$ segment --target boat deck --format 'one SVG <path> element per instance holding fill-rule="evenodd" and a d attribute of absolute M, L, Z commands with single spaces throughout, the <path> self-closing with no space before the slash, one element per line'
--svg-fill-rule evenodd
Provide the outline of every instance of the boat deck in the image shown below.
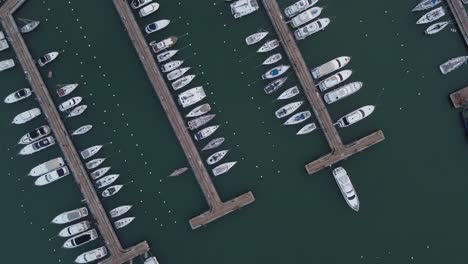
<path fill-rule="evenodd" d="M 56 141 L 60 147 L 71 171 L 92 215 L 96 221 L 101 235 L 109 252 L 109 257 L 101 262 L 107 264 L 122 264 L 132 260 L 132 259 L 149 251 L 149 247 L 146 241 L 127 249 L 123 249 L 110 221 L 109 220 L 84 166 L 63 123 L 45 84 L 22 36 L 14 19 L 13 15 L 27 0 L 7 0 L 0 9 L 0 20 L 6 34 L 7 35 L 28 80 L 48 121 L 50 126 L 54 133 Z"/>
<path fill-rule="evenodd" d="M 113 0 L 114 4 L 129 35 L 131 41 L 136 50 L 140 60 L 157 95 L 180 144 L 192 169 L 196 179 L 201 189 L 210 208 L 207 212 L 193 218 L 190 221 L 191 228 L 195 229 L 205 225 L 233 211 L 241 208 L 255 201 L 255 199 L 251 191 L 226 202 L 222 201 L 204 164 L 188 131 L 171 93 L 162 75 L 150 49 L 138 25 L 130 7 L 126 0 Z"/>
<path fill-rule="evenodd" d="M 461 33 L 465 41 L 465 43 L 468 47 L 468 15 L 466 10 L 461 0 L 447 0 L 447 2 L 452 12 Z"/>
<path fill-rule="evenodd" d="M 282 45 L 288 57 L 306 96 L 312 108 L 329 145 L 332 152 L 306 165 L 306 169 L 309 174 L 313 174 L 319 171 L 351 156 L 354 154 L 364 150 L 371 146 L 380 142 L 385 139 L 383 132 L 379 130 L 363 138 L 346 145 L 342 141 L 340 136 L 323 101 L 300 51 L 293 35 L 288 26 L 283 18 L 280 8 L 276 0 L 262 0 L 265 8 L 276 31 Z"/>
<path fill-rule="evenodd" d="M 468 106 L 468 87 L 465 87 L 451 94 L 450 93 L 450 98 L 454 107 L 456 108 L 460 108 Z"/>

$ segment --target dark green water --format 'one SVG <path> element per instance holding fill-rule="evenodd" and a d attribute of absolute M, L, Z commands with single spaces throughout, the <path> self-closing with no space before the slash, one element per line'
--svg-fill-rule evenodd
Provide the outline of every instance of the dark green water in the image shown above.
<path fill-rule="evenodd" d="M 117 195 L 102 202 L 107 209 L 123 204 L 134 204 L 131 214 L 137 217 L 134 223 L 117 233 L 126 246 L 147 239 L 161 263 L 226 263 L 467 263 L 466 244 L 468 213 L 465 197 L 468 181 L 464 167 L 468 153 L 467 141 L 462 130 L 459 115 L 449 104 L 448 94 L 466 85 L 466 67 L 442 77 L 436 66 L 450 58 L 466 54 L 466 49 L 453 25 L 435 36 L 429 37 L 422 33 L 425 28 L 414 24 L 420 15 L 409 12 L 418 1 L 323 1 L 318 5 L 327 7 L 322 14 L 333 19 L 328 29 L 300 43 L 300 47 L 310 67 L 343 55 L 352 56 L 353 80 L 366 83 L 361 92 L 329 107 L 332 117 L 337 118 L 365 104 L 377 104 L 377 110 L 369 119 L 340 132 L 346 143 L 378 129 L 384 130 L 387 139 L 382 143 L 341 163 L 351 175 L 361 201 L 361 210 L 357 214 L 347 207 L 329 171 L 323 171 L 313 176 L 306 175 L 303 165 L 329 151 L 321 131 L 302 137 L 294 136 L 299 127 L 283 127 L 272 113 L 282 105 L 264 94 L 260 76 L 267 68 L 257 67 L 267 56 L 255 54 L 256 47 L 246 47 L 243 38 L 261 28 L 273 31 L 264 10 L 239 20 L 233 19 L 226 4 L 220 1 L 160 1 L 161 9 L 155 14 L 140 20 L 142 26 L 157 19 L 169 18 L 173 21 L 168 28 L 148 39 L 159 39 L 172 35 L 182 36 L 178 48 L 187 47 L 177 55 L 198 74 L 192 85 L 204 85 L 217 116 L 216 123 L 223 125 L 217 133 L 228 138 L 224 146 L 232 149 L 226 160 L 239 160 L 238 166 L 214 181 L 224 200 L 251 190 L 257 199 L 254 204 L 196 231 L 190 229 L 188 220 L 208 209 L 192 174 L 166 180 L 166 175 L 176 168 L 186 165 L 185 158 L 145 74 L 111 1 L 43 1 L 28 1 L 17 16 L 41 20 L 41 26 L 25 38 L 35 58 L 55 49 L 65 51 L 56 62 L 41 71 L 52 92 L 57 84 L 80 82 L 76 95 L 81 95 L 90 107 L 83 116 L 64 121 L 70 130 L 91 122 L 95 127 L 92 132 L 76 139 L 75 144 L 80 149 L 96 144 L 108 143 L 98 156 L 109 156 L 106 165 L 112 166 L 112 172 L 121 174 L 120 183 L 132 182 Z M 62 239 L 53 238 L 62 227 L 48 224 L 56 214 L 84 205 L 71 176 L 43 188 L 33 187 L 33 180 L 24 176 L 33 166 L 61 154 L 57 147 L 26 157 L 17 156 L 20 147 L 14 146 L 21 135 L 45 122 L 43 117 L 21 126 L 11 125 L 10 121 L 19 112 L 38 106 L 33 98 L 14 105 L 0 104 L 0 118 L 3 124 L 1 137 L 3 181 L 1 187 L 3 237 L 2 241 L 3 263 L 70 263 L 80 253 L 103 244 L 101 240 L 74 250 L 61 249 Z M 28 85 L 19 66 L 1 74 L 0 83 L 3 96 Z M 15 53 L 10 49 L 0 54 L 0 59 L 13 58 Z M 296 84 L 291 75 L 286 87 Z M 53 79 L 46 78 L 49 69 L 53 70 Z M 281 0 L 282 7 L 293 2 Z"/>

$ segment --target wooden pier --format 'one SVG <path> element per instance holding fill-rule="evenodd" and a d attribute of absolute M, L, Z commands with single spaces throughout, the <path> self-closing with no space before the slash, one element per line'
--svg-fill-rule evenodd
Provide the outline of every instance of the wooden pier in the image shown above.
<path fill-rule="evenodd" d="M 177 138 L 180 143 L 197 181 L 201 189 L 210 208 L 207 212 L 193 218 L 190 221 L 191 228 L 195 229 L 205 225 L 233 211 L 241 208 L 255 201 L 255 199 L 251 191 L 226 202 L 222 201 L 218 193 L 189 133 L 184 122 L 171 93 L 162 75 L 150 49 L 138 25 L 127 0 L 113 0 L 115 6 L 128 33 L 131 41 L 135 48 L 142 64 L 168 118 Z"/>
<path fill-rule="evenodd" d="M 450 93 L 450 98 L 454 107 L 457 108 L 459 108 L 468 107 L 468 87 L 465 87 L 451 94 Z"/>
<path fill-rule="evenodd" d="M 465 41 L 465 43 L 468 47 L 468 15 L 464 5 L 461 0 L 447 0 L 447 2 L 452 12 L 453 16 L 454 16 L 459 29 Z"/>
<path fill-rule="evenodd" d="M 104 208 L 103 207 L 77 151 L 68 133 L 44 82 L 23 38 L 14 19 L 13 15 L 27 0 L 8 0 L 0 9 L 0 20 L 6 35 L 15 52 L 34 93 L 46 117 L 53 132 L 57 143 L 60 147 L 71 171 L 94 219 L 107 248 L 109 253 L 109 257 L 101 262 L 107 264 L 122 264 L 132 260 L 132 259 L 149 251 L 149 247 L 146 241 L 127 249 L 123 249 Z"/>
<path fill-rule="evenodd" d="M 316 86 L 302 55 L 298 47 L 295 39 L 287 24 L 283 18 L 280 8 L 276 0 L 262 0 L 265 8 L 275 29 L 277 34 L 294 70 L 306 96 L 311 106 L 330 147 L 332 152 L 306 165 L 306 169 L 309 174 L 313 174 L 340 161 L 373 145 L 385 139 L 383 132 L 379 130 L 361 139 L 346 145 L 344 145 L 327 109 Z"/>

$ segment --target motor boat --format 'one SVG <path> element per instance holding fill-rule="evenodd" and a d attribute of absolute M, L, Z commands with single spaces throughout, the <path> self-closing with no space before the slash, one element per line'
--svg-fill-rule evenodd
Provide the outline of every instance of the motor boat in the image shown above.
<path fill-rule="evenodd" d="M 4 102 L 8 104 L 15 103 L 19 101 L 21 101 L 27 98 L 32 95 L 32 93 L 31 89 L 27 88 L 23 88 L 7 96 L 4 100 Z"/>
<path fill-rule="evenodd" d="M 331 104 L 347 97 L 355 93 L 360 90 L 363 86 L 363 82 L 354 82 L 347 84 L 327 93 L 324 95 L 324 99 L 327 104 Z"/>
<path fill-rule="evenodd" d="M 284 12 L 287 18 L 291 18 L 304 11 L 310 8 L 318 2 L 318 0 L 300 0 L 289 6 L 284 9 Z"/>
<path fill-rule="evenodd" d="M 282 77 L 284 78 L 277 79 L 271 82 L 264 88 L 264 92 L 267 94 L 270 94 L 274 92 L 280 88 L 285 83 L 288 78 L 289 77 Z"/>
<path fill-rule="evenodd" d="M 108 252 L 105 246 L 102 246 L 102 247 L 92 250 L 85 252 L 81 254 L 75 259 L 75 263 L 90 263 L 103 258 L 107 256 Z M 146 1 L 144 0 L 140 0 L 141 1 Z M 138 1 L 138 0 L 134 0 L 134 1 Z"/>
<path fill-rule="evenodd" d="M 109 214 L 111 217 L 112 218 L 116 218 L 124 214 L 130 210 L 133 206 L 131 205 L 125 205 L 114 208 L 109 213 Z"/>
<path fill-rule="evenodd" d="M 172 36 L 170 37 L 165 39 L 159 42 L 154 42 L 156 41 L 151 42 L 150 45 L 152 48 L 154 53 L 158 53 L 162 51 L 171 47 L 177 43 L 178 38 L 174 36 Z"/>
<path fill-rule="evenodd" d="M 286 72 L 290 67 L 289 65 L 280 65 L 271 69 L 264 74 L 262 75 L 262 79 L 272 79 L 280 76 Z"/>
<path fill-rule="evenodd" d="M 105 175 L 111 168 L 109 165 L 108 167 L 104 167 L 96 170 L 90 173 L 91 178 L 94 180 L 95 180 Z"/>
<path fill-rule="evenodd" d="M 9 59 L 1 61 L 0 62 L 0 71 L 3 71 L 14 67 L 15 65 L 15 63 L 13 59 Z"/>
<path fill-rule="evenodd" d="M 73 84 L 69 84 L 61 86 L 61 87 L 56 90 L 57 94 L 60 98 L 63 97 L 64 97 L 73 92 L 79 85 L 80 84 L 75 83 Z"/>
<path fill-rule="evenodd" d="M 291 116 L 286 122 L 285 120 L 284 125 L 293 125 L 298 124 L 310 118 L 311 116 L 311 112 L 309 111 L 303 111 Z"/>
<path fill-rule="evenodd" d="M 175 70 L 168 73 L 167 75 L 167 79 L 170 81 L 176 80 L 177 79 L 182 76 L 192 68 L 190 67 L 182 67 L 184 68 L 179 68 Z"/>
<path fill-rule="evenodd" d="M 352 74 L 352 70 L 343 70 L 319 82 L 318 85 L 319 89 L 323 92 L 347 80 Z"/>
<path fill-rule="evenodd" d="M 280 42 L 276 39 L 274 39 L 269 41 L 268 41 L 261 46 L 257 51 L 259 53 L 263 53 L 268 52 L 278 47 L 279 47 Z"/>
<path fill-rule="evenodd" d="M 212 140 L 208 143 L 202 148 L 202 151 L 210 150 L 218 147 L 224 143 L 225 139 L 224 137 L 219 137 Z"/>
<path fill-rule="evenodd" d="M 83 112 L 87 109 L 87 105 L 82 105 L 75 107 L 67 116 L 68 118 L 78 116 L 82 114 L 83 114 Z"/>
<path fill-rule="evenodd" d="M 184 108 L 188 107 L 204 99 L 206 96 L 205 92 L 202 86 L 192 88 L 186 91 L 185 91 L 178 95 L 178 101 L 180 105 Z"/>
<path fill-rule="evenodd" d="M 51 132 L 51 130 L 49 126 L 48 125 L 44 125 L 44 126 L 39 127 L 29 132 L 23 136 L 21 138 L 18 144 L 20 144 L 24 145 L 32 143 L 44 137 L 49 135 Z"/>
<path fill-rule="evenodd" d="M 159 264 L 159 263 L 156 257 L 152 256 L 154 257 L 151 257 L 145 260 L 144 263 L 145 264 Z"/>
<path fill-rule="evenodd" d="M 231 169 L 237 162 L 238 161 L 233 161 L 235 162 L 227 162 L 220 165 L 219 165 L 211 170 L 214 176 L 218 176 L 225 173 Z"/>
<path fill-rule="evenodd" d="M 40 21 L 34 21 L 32 20 L 20 28 L 20 32 L 23 34 L 25 34 L 31 32 L 37 28 L 40 24 Z"/>
<path fill-rule="evenodd" d="M 220 161 L 221 160 L 226 156 L 229 151 L 230 150 L 222 150 L 214 153 L 207 158 L 206 161 L 208 165 L 213 165 Z"/>
<path fill-rule="evenodd" d="M 294 86 L 286 90 L 277 97 L 277 100 L 285 100 L 293 97 L 300 93 L 300 92 L 297 86 Z"/>
<path fill-rule="evenodd" d="M 144 5 L 148 4 L 153 1 L 151 0 L 132 0 L 131 3 L 131 7 L 134 9 L 139 9 L 139 8 L 144 6 Z"/>
<path fill-rule="evenodd" d="M 38 108 L 34 108 L 27 111 L 23 112 L 19 114 L 13 119 L 12 123 L 15 124 L 23 124 L 41 115 L 41 110 Z"/>
<path fill-rule="evenodd" d="M 323 30 L 330 24 L 330 19 L 328 18 L 321 18 L 306 25 L 296 30 L 294 33 L 296 40 L 302 40 L 306 38 L 311 35 Z"/>
<path fill-rule="evenodd" d="M 64 112 L 78 105 L 82 101 L 82 97 L 78 96 L 76 96 L 66 101 L 59 105 L 59 110 L 62 112 Z"/>
<path fill-rule="evenodd" d="M 371 105 L 366 105 L 344 116 L 337 121 L 338 126 L 341 128 L 347 127 L 352 125 L 362 120 L 370 115 L 371 115 L 375 108 L 375 106 Z"/>
<path fill-rule="evenodd" d="M 426 34 L 431 35 L 435 34 L 439 32 L 445 28 L 449 23 L 449 21 L 442 21 L 444 22 L 440 22 L 430 25 L 425 31 Z"/>
<path fill-rule="evenodd" d="M 80 222 L 69 226 L 64 228 L 59 232 L 59 236 L 64 238 L 73 236 L 88 230 L 91 226 L 90 222 L 85 220 L 85 221 Z"/>
<path fill-rule="evenodd" d="M 71 238 L 66 241 L 65 242 L 62 247 L 65 248 L 69 249 L 71 248 L 75 248 L 88 243 L 98 238 L 97 230 L 93 229 L 88 231 L 87 231 L 75 236 Z"/>
<path fill-rule="evenodd" d="M 210 126 L 203 129 L 194 134 L 194 139 L 198 141 L 206 138 L 212 135 L 219 127 L 219 125 L 213 125 L 215 126 Z"/>
<path fill-rule="evenodd" d="M 207 114 L 209 115 L 204 115 L 196 118 L 187 122 L 188 127 L 190 130 L 194 130 L 199 128 L 203 126 L 213 119 L 217 115 L 213 114 Z"/>
<path fill-rule="evenodd" d="M 231 12 L 233 16 L 237 19 L 252 13 L 259 9 L 259 6 L 257 0 L 239 0 L 230 4 Z"/>
<path fill-rule="evenodd" d="M 37 177 L 44 174 L 57 169 L 65 165 L 63 158 L 59 157 L 50 160 L 46 162 L 40 164 L 31 169 L 28 175 L 33 177 Z"/>
<path fill-rule="evenodd" d="M 187 75 L 173 82 L 171 85 L 174 90 L 178 90 L 181 89 L 190 83 L 196 76 L 197 75 Z"/>
<path fill-rule="evenodd" d="M 430 9 L 434 7 L 442 2 L 442 0 L 422 0 L 416 7 L 412 9 L 413 13 L 415 11 L 420 11 Z"/>
<path fill-rule="evenodd" d="M 197 117 L 207 113 L 210 111 L 211 111 L 211 106 L 207 103 L 200 105 L 191 110 L 186 116 L 187 117 Z"/>
<path fill-rule="evenodd" d="M 359 211 L 359 200 L 352 184 L 346 171 L 343 167 L 338 167 L 333 170 L 333 175 L 345 200 L 350 207 L 355 211 Z"/>
<path fill-rule="evenodd" d="M 321 13 L 323 9 L 324 8 L 318 7 L 313 7 L 303 12 L 296 16 L 291 20 L 291 24 L 293 28 L 296 28 L 309 22 L 318 17 Z"/>
<path fill-rule="evenodd" d="M 468 58 L 468 56 L 462 56 L 454 58 L 453 58 L 446 62 L 440 65 L 439 68 L 443 75 L 451 72 L 467 62 Z"/>
<path fill-rule="evenodd" d="M 102 164 L 106 159 L 107 158 L 98 158 L 87 162 L 86 163 L 85 165 L 88 170 L 91 170 L 96 168 Z"/>
<path fill-rule="evenodd" d="M 260 32 L 258 32 L 250 35 L 245 38 L 245 41 L 247 45 L 252 45 L 257 43 L 264 39 L 269 33 L 270 32 L 264 31 Z"/>
<path fill-rule="evenodd" d="M 279 119 L 287 116 L 295 112 L 304 102 L 305 101 L 296 101 L 298 102 L 293 102 L 283 106 L 284 107 L 279 108 L 275 113 L 275 116 Z"/>
<path fill-rule="evenodd" d="M 162 62 L 166 61 L 170 59 L 176 54 L 177 54 L 178 50 L 169 50 L 164 52 L 163 52 L 157 55 L 156 57 L 158 62 Z"/>
<path fill-rule="evenodd" d="M 46 149 L 51 146 L 55 145 L 55 141 L 53 137 L 51 136 L 49 136 L 33 143 L 29 144 L 25 146 L 20 150 L 19 155 L 29 155 L 40 151 Z"/>
<path fill-rule="evenodd" d="M 315 79 L 319 79 L 331 73 L 344 67 L 350 62 L 351 58 L 352 57 L 346 56 L 341 56 L 319 66 L 311 70 L 311 73 L 314 78 Z"/>
<path fill-rule="evenodd" d="M 80 208 L 62 213 L 55 217 L 51 222 L 51 223 L 56 224 L 64 224 L 72 222 L 88 216 L 88 209 L 85 207 L 81 207 L 83 208 Z"/>
<path fill-rule="evenodd" d="M 118 174 L 112 174 L 107 176 L 106 176 L 96 181 L 96 186 L 98 189 L 106 187 L 111 184 L 115 181 L 117 180 L 120 175 Z"/>
<path fill-rule="evenodd" d="M 89 124 L 90 125 L 85 125 L 80 127 L 74 131 L 72 132 L 72 136 L 81 135 L 85 134 L 90 131 L 93 127 L 93 126 Z"/>
<path fill-rule="evenodd" d="M 120 229 L 123 228 L 131 223 L 135 218 L 136 217 L 126 217 L 121 219 L 120 219 L 114 222 L 114 227 L 115 225 L 116 229 Z"/>
<path fill-rule="evenodd" d="M 122 189 L 123 185 L 114 185 L 105 189 L 101 195 L 105 198 L 108 197 L 112 196 L 119 192 Z"/>
<path fill-rule="evenodd" d="M 54 60 L 58 57 L 59 53 L 54 51 L 46 54 L 40 58 L 38 59 L 38 63 L 40 67 L 42 67 L 46 65 Z"/>
<path fill-rule="evenodd" d="M 93 156 L 100 151 L 103 145 L 96 145 L 91 147 L 90 147 L 80 152 L 80 154 L 83 159 L 87 159 Z"/>
<path fill-rule="evenodd" d="M 282 55 L 280 53 L 276 53 L 272 55 L 267 58 L 262 64 L 263 65 L 270 65 L 275 63 L 281 60 L 282 59 Z"/>
<path fill-rule="evenodd" d="M 164 20 L 159 20 L 151 23 L 149 24 L 145 27 L 145 32 L 148 34 L 152 34 L 150 33 L 156 32 L 165 28 L 166 27 L 170 24 L 170 20 L 166 19 L 162 19 Z"/>
<path fill-rule="evenodd" d="M 145 17 L 155 12 L 159 9 L 160 5 L 157 3 L 150 3 L 139 10 L 139 12 L 138 12 L 140 17 Z"/>
<path fill-rule="evenodd" d="M 184 62 L 183 60 L 176 60 L 169 62 L 165 64 L 161 67 L 161 70 L 163 73 L 172 71 L 180 67 Z"/>
<path fill-rule="evenodd" d="M 298 135 L 304 135 L 310 133 L 316 129 L 317 127 L 315 123 L 310 123 L 305 125 L 295 134 Z"/>
<path fill-rule="evenodd" d="M 417 24 L 424 24 L 432 22 L 439 19 L 444 16 L 445 16 L 446 13 L 444 8 L 443 7 L 439 7 L 428 12 L 421 17 L 416 23 Z"/>
<path fill-rule="evenodd" d="M 56 181 L 70 174 L 70 172 L 67 166 L 65 166 L 45 174 L 36 179 L 35 184 L 37 186 L 43 186 Z"/>

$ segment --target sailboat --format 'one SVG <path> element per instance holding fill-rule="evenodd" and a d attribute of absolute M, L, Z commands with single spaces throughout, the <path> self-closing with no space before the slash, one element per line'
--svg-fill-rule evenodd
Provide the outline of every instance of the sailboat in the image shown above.
<path fill-rule="evenodd" d="M 73 132 L 72 133 L 73 136 L 78 135 L 82 135 L 90 131 L 93 127 L 93 126 L 89 124 L 90 125 L 85 125 L 80 127 Z"/>
<path fill-rule="evenodd" d="M 25 19 L 17 19 L 24 22 L 26 23 L 26 24 L 20 28 L 20 32 L 24 34 L 27 33 L 28 33 L 34 30 L 39 26 L 40 22 L 40 21 L 31 20 Z"/>
<path fill-rule="evenodd" d="M 186 167 L 182 167 L 184 168 L 180 168 L 173 171 L 168 177 L 173 177 L 178 176 L 186 172 L 187 170 L 188 172 L 188 168 Z"/>

